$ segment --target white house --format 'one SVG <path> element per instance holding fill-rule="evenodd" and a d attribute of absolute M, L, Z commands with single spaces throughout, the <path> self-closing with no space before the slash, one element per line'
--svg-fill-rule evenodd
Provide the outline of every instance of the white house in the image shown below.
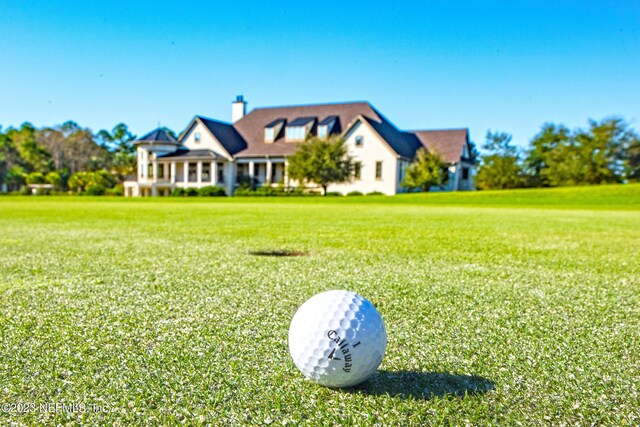
<path fill-rule="evenodd" d="M 136 181 L 125 181 L 125 196 L 146 196 L 169 195 L 174 188 L 198 188 L 210 185 L 217 185 L 225 188 L 228 195 L 233 193 L 242 177 L 249 177 L 260 185 L 273 185 L 296 186 L 287 177 L 287 158 L 296 151 L 298 145 L 310 136 L 327 137 L 331 135 L 343 135 L 350 156 L 354 159 L 354 176 L 351 182 L 331 185 L 327 190 L 343 193 L 358 191 L 363 193 L 378 192 L 391 195 L 407 191 L 402 185 L 406 170 L 420 147 L 439 154 L 449 166 L 449 178 L 446 185 L 433 190 L 474 190 L 475 165 L 471 157 L 468 129 L 442 130 L 406 131 L 399 130 L 367 102 L 357 102 L 281 107 L 257 108 L 247 114 L 245 101 L 240 95 L 232 105 L 232 124 L 198 116 L 194 118 L 176 140 L 160 128 L 136 140 L 138 165 Z"/>

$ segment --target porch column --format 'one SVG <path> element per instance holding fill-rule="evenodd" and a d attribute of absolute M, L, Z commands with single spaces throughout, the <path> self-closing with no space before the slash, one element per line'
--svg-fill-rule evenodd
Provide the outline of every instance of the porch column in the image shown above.
<path fill-rule="evenodd" d="M 187 183 L 188 183 L 189 179 L 189 163 L 190 162 L 186 161 L 184 163 L 184 169 L 183 173 L 184 177 L 184 182 Z"/>
<path fill-rule="evenodd" d="M 169 166 L 166 162 L 162 164 L 163 168 L 163 180 L 165 180 L 165 181 L 169 178 L 168 173 Z"/>
<path fill-rule="evenodd" d="M 249 164 L 249 175 L 253 180 L 255 170 L 254 163 L 254 161 L 250 161 Z"/>
<path fill-rule="evenodd" d="M 144 152 L 142 156 L 142 174 L 144 177 L 144 179 L 149 179 L 149 158 L 148 153 Z"/>
<path fill-rule="evenodd" d="M 175 184 L 176 180 L 176 162 L 174 161 L 172 161 L 170 165 L 170 171 L 171 183 L 174 184 Z"/>
<path fill-rule="evenodd" d="M 212 186 L 217 184 L 217 177 L 218 173 L 217 166 L 217 162 L 212 161 L 210 165 L 210 176 Z"/>
<path fill-rule="evenodd" d="M 156 160 L 154 159 L 152 163 L 153 176 L 153 180 L 157 182 L 158 178 L 158 164 Z"/>
<path fill-rule="evenodd" d="M 197 181 L 198 183 L 202 183 L 202 161 L 198 161 L 197 164 Z"/>
<path fill-rule="evenodd" d="M 285 187 L 289 187 L 288 170 L 288 162 L 285 158 L 283 174 L 283 179 Z"/>
<path fill-rule="evenodd" d="M 271 159 L 267 158 L 266 169 L 266 176 L 265 178 L 266 182 L 269 182 L 269 184 L 273 184 L 272 179 L 272 163 Z"/>

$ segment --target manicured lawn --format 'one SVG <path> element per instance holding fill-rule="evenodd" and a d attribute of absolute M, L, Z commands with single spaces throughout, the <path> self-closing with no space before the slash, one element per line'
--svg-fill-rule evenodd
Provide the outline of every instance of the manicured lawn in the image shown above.
<path fill-rule="evenodd" d="M 442 194 L 389 197 L 274 199 L 153 199 L 0 197 L 0 405 L 0 424 L 167 425 L 184 422 L 188 425 L 268 424 L 335 425 L 525 424 L 530 425 L 639 425 L 640 415 L 640 185 L 627 186 L 464 194 Z M 306 382 L 289 357 L 287 343 L 288 324 L 298 306 L 318 291 L 350 288 L 373 301 L 386 322 L 389 344 L 380 372 L 363 386 L 348 390 L 331 390 Z M 106 412 L 43 411 L 44 404 L 100 405 Z M 264 257 L 249 255 L 249 251 L 282 250 L 308 251 L 310 256 Z M 34 404 L 23 413 L 14 413 L 21 404 Z"/>

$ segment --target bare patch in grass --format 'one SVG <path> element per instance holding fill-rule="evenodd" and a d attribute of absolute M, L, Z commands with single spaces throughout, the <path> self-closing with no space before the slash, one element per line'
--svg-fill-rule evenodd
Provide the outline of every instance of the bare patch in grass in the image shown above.
<path fill-rule="evenodd" d="M 249 254 L 255 256 L 260 256 L 281 257 L 291 257 L 308 256 L 310 252 L 306 251 L 284 250 L 255 250 L 253 251 L 249 251 Z"/>

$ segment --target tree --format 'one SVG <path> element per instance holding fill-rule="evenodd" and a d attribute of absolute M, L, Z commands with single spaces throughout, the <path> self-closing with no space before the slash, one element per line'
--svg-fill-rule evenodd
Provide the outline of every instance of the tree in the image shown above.
<path fill-rule="evenodd" d="M 623 119 L 616 117 L 611 117 L 598 122 L 590 119 L 588 131 L 580 131 L 574 136 L 580 150 L 580 156 L 583 164 L 582 181 L 587 184 L 595 184 L 621 182 L 625 174 L 625 151 L 635 136 Z"/>
<path fill-rule="evenodd" d="M 571 134 L 568 128 L 550 123 L 545 123 L 542 127 L 540 132 L 535 136 L 531 142 L 531 148 L 528 153 L 525 162 L 527 167 L 530 180 L 529 185 L 535 187 L 546 187 L 552 185 L 554 178 L 550 176 L 550 172 L 567 165 L 557 154 L 565 148 L 571 142 Z"/>
<path fill-rule="evenodd" d="M 525 186 L 526 180 L 522 164 L 520 163 L 518 151 L 516 147 L 510 144 L 512 138 L 509 134 L 502 132 L 493 133 L 489 130 L 486 137 L 486 142 L 482 148 L 490 153 L 482 158 L 482 164 L 478 172 L 476 179 L 478 188 L 483 189 L 499 189 L 520 188 Z"/>
<path fill-rule="evenodd" d="M 110 154 L 110 163 L 112 171 L 116 173 L 121 178 L 131 174 L 135 173 L 136 163 L 136 148 L 133 143 L 136 137 L 129 131 L 127 126 L 123 123 L 120 123 L 113 128 L 111 132 L 104 130 L 99 131 L 96 136 L 101 146 L 106 148 Z M 170 134 L 174 135 L 172 131 L 167 130 Z"/>
<path fill-rule="evenodd" d="M 13 170 L 15 174 L 16 168 L 21 168 L 22 160 L 12 140 L 7 134 L 0 133 L 0 184 L 6 184 L 8 188 L 10 185 L 9 171 Z M 14 179 L 13 183 L 15 183 Z"/>
<path fill-rule="evenodd" d="M 630 180 L 635 182 L 640 180 L 640 137 L 637 135 L 635 135 L 632 141 L 630 141 L 629 145 L 626 151 L 627 152 L 626 157 L 627 161 L 626 168 L 626 179 Z"/>
<path fill-rule="evenodd" d="M 314 183 L 323 187 L 323 195 L 327 194 L 328 184 L 346 182 L 351 179 L 352 165 L 352 160 L 347 154 L 347 150 L 342 137 L 335 136 L 328 139 L 323 139 L 315 137 L 309 139 L 300 145 L 294 155 L 288 158 L 288 177 L 301 183 Z"/>
<path fill-rule="evenodd" d="M 22 166 L 29 172 L 37 172 L 46 173 L 50 171 L 53 166 L 50 154 L 43 145 L 38 142 L 36 137 L 37 131 L 33 125 L 29 123 L 23 123 L 19 129 L 11 128 L 8 130 L 6 135 L 12 140 L 22 160 Z"/>
<path fill-rule="evenodd" d="M 448 177 L 448 173 L 445 164 L 437 153 L 430 153 L 424 148 L 420 148 L 416 153 L 415 161 L 408 167 L 405 178 L 402 185 L 411 189 L 419 188 L 423 191 L 428 192 L 431 187 L 441 185 L 445 182 Z"/>

